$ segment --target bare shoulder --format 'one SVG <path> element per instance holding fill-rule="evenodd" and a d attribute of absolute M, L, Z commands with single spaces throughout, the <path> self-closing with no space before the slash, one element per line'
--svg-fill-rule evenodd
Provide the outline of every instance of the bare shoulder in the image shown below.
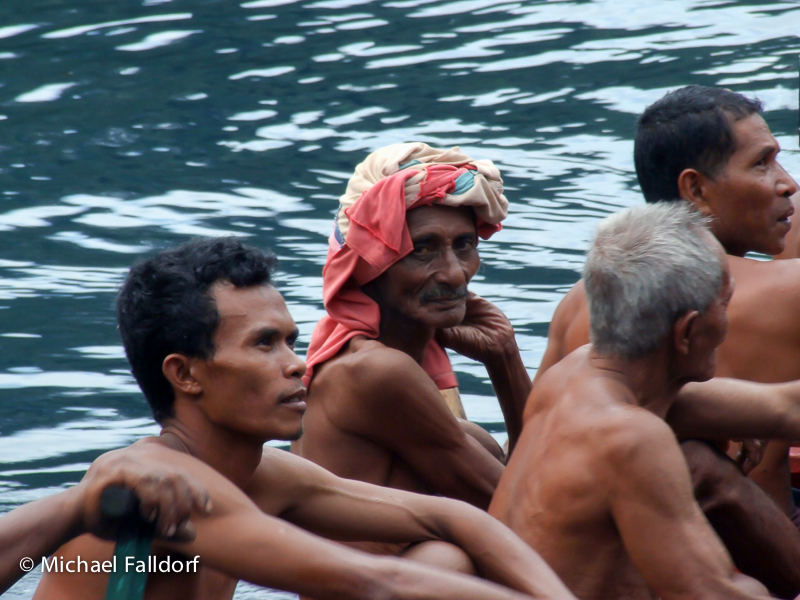
<path fill-rule="evenodd" d="M 615 412 L 614 418 L 607 421 L 600 433 L 606 441 L 602 447 L 605 464 L 609 465 L 612 478 L 612 496 L 615 490 L 621 501 L 630 501 L 633 496 L 644 498 L 656 498 L 666 489 L 671 489 L 671 493 L 682 497 L 691 495 L 688 469 L 678 441 L 674 433 L 664 420 L 644 409 L 635 407 L 625 407 Z"/>
<path fill-rule="evenodd" d="M 360 339 L 352 342 L 348 353 L 337 358 L 335 362 L 328 365 L 325 375 L 329 382 L 333 379 L 349 391 L 350 398 L 366 402 L 381 401 L 390 396 L 404 395 L 422 386 L 437 389 L 420 365 L 404 352 L 388 347 L 375 340 Z"/>
<path fill-rule="evenodd" d="M 569 327 L 583 310 L 588 306 L 583 278 L 571 288 L 558 304 L 551 323 L 551 336 L 553 331 L 565 333 Z"/>
<path fill-rule="evenodd" d="M 309 460 L 280 449 L 265 446 L 261 461 L 245 491 L 246 495 L 265 513 L 274 516 L 278 516 L 295 507 L 298 501 L 303 498 L 309 489 L 317 486 L 327 472 Z"/>
<path fill-rule="evenodd" d="M 790 294 L 800 297 L 800 259 L 793 259 L 761 261 L 745 258 L 729 257 L 731 272 L 737 284 L 734 299 L 753 296 L 763 297 L 778 292 L 784 294 Z"/>
<path fill-rule="evenodd" d="M 625 406 L 614 409 L 608 419 L 602 425 L 602 435 L 607 436 L 608 442 L 605 447 L 608 458 L 619 464 L 629 465 L 656 460 L 671 450 L 680 453 L 677 439 L 674 433 L 664 420 L 645 409 L 631 406 Z"/>

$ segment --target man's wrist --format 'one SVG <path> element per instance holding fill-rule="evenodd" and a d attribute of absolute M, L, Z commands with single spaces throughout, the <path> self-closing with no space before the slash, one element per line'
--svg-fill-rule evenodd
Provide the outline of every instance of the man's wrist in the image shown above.
<path fill-rule="evenodd" d="M 511 339 L 498 348 L 488 356 L 484 363 L 487 368 L 495 368 L 499 367 L 504 368 L 516 362 L 522 364 L 520 351 L 515 339 L 512 337 Z"/>
<path fill-rule="evenodd" d="M 62 503 L 59 511 L 65 516 L 64 524 L 68 524 L 68 539 L 87 533 L 89 530 L 85 512 L 87 508 L 86 504 L 89 500 L 86 496 L 85 482 L 81 482 L 76 485 L 69 488 L 61 494 Z"/>

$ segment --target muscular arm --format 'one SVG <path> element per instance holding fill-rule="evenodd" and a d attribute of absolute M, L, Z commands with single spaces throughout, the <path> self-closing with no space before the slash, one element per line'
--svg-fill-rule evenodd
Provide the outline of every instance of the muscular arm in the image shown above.
<path fill-rule="evenodd" d="M 188 456 L 166 451 L 161 460 L 187 468 L 210 490 L 214 506 L 211 515 L 195 518 L 196 539 L 189 543 L 159 542 L 154 547 L 156 551 L 165 549 L 192 558 L 199 555 L 201 565 L 237 579 L 243 579 L 258 585 L 295 592 L 309 597 L 354 600 L 385 598 L 417 600 L 523 600 L 525 596 L 503 587 L 471 577 L 448 572 L 401 559 L 377 557 L 351 549 L 308 533 L 285 521 L 265 514 L 229 481 L 206 465 Z M 86 574 L 79 576 L 46 574 L 36 594 L 37 599 L 53 598 L 91 600 L 98 597 L 103 585 L 102 576 Z M 57 552 L 67 560 L 78 554 L 91 559 L 108 558 L 109 548 L 97 539 L 84 536 Z M 177 578 L 170 588 L 174 594 L 175 585 L 188 585 L 185 579 Z M 161 590 L 169 575 L 159 575 Z"/>
<path fill-rule="evenodd" d="M 152 464 L 147 461 L 147 451 L 137 446 L 121 451 L 110 452 L 98 458 L 78 485 L 60 493 L 17 508 L 0 519 L 0 595 L 25 573 L 19 567 L 22 557 L 29 557 L 36 563 L 67 541 L 87 531 L 103 534 L 107 533 L 100 515 L 100 498 L 105 488 L 111 485 L 121 485 L 136 491 L 144 516 L 157 518 L 156 528 L 163 535 L 183 534 L 184 539 L 195 534 L 193 528 L 188 528 L 186 521 L 192 510 L 204 511 L 209 501 L 204 489 L 185 471 L 166 465 Z"/>
<path fill-rule="evenodd" d="M 485 366 L 503 414 L 509 438 L 509 455 L 515 445 L 522 428 L 522 418 L 526 401 L 531 388 L 531 381 L 523 362 L 514 335 L 514 330 L 506 316 L 490 302 L 474 294 L 470 294 L 467 300 L 467 310 L 465 318 L 459 326 L 439 331 L 436 339 L 443 345 L 467 357 L 480 362 Z"/>
<path fill-rule="evenodd" d="M 800 381 L 777 384 L 765 384 L 725 378 L 715 378 L 707 382 L 688 384 L 681 390 L 666 419 L 679 437 L 722 440 L 745 438 L 800 440 Z"/>
<path fill-rule="evenodd" d="M 259 496 L 267 501 L 271 491 L 282 482 L 293 481 L 288 491 L 291 497 L 289 506 L 280 516 L 303 528 L 328 538 L 344 541 L 375 541 L 399 543 L 412 543 L 433 540 L 449 542 L 463 549 L 470 557 L 481 575 L 492 581 L 536 597 L 570 599 L 574 598 L 549 567 L 532 549 L 505 526 L 485 512 L 464 503 L 453 500 L 410 493 L 340 478 L 304 459 L 288 454 L 269 451 L 257 475 L 258 485 L 248 490 L 258 505 Z"/>
<path fill-rule="evenodd" d="M 350 386 L 348 403 L 327 408 L 327 416 L 338 429 L 370 440 L 395 454 L 433 491 L 445 496 L 463 500 L 483 509 L 487 509 L 504 466 L 474 438 L 464 432 L 443 401 L 435 385 L 416 362 L 403 352 L 385 348 L 378 348 L 367 351 L 352 372 L 341 378 Z"/>
<path fill-rule="evenodd" d="M 769 598 L 768 590 L 753 580 L 735 573 L 732 561 L 695 502 L 685 461 L 673 434 L 664 423 L 649 415 L 645 418 L 637 416 L 620 431 L 609 454 L 608 463 L 614 466 L 609 498 L 612 514 L 626 549 L 649 587 L 663 600 L 694 598 L 719 599 Z"/>

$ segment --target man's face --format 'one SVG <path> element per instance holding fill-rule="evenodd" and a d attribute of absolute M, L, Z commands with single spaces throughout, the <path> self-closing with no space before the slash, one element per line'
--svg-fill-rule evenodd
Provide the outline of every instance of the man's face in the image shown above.
<path fill-rule="evenodd" d="M 289 440 L 298 438 L 302 432 L 302 418 L 306 408 L 305 399 L 306 391 L 301 379 L 306 370 L 305 363 L 295 353 L 293 348 L 297 335 L 297 329 L 281 295 L 274 287 L 266 285 L 238 288 L 227 282 L 216 282 L 209 291 L 216 303 L 220 319 L 214 338 L 215 352 L 209 360 L 197 360 L 192 371 L 204 391 L 199 400 L 202 409 L 209 420 L 235 433 L 264 441 L 271 439 Z"/>
<path fill-rule="evenodd" d="M 453 327 L 463 321 L 466 311 L 467 285 L 479 267 L 480 261 L 477 249 L 477 236 L 474 216 L 471 208 L 457 208 L 438 205 L 415 208 L 406 214 L 409 233 L 415 249 L 370 284 L 382 312 L 391 311 L 404 318 L 434 329 Z"/>
<path fill-rule="evenodd" d="M 693 326 L 691 333 L 690 354 L 685 357 L 685 361 L 691 371 L 688 378 L 693 381 L 706 381 L 714 376 L 716 365 L 717 348 L 723 342 L 728 330 L 728 323 L 727 308 L 734 290 L 734 282 L 731 276 L 724 250 L 716 240 L 711 240 L 721 258 L 724 266 L 722 285 L 716 299 L 702 315 L 698 317 Z"/>
<path fill-rule="evenodd" d="M 794 213 L 789 197 L 797 191 L 797 186 L 777 160 L 779 145 L 761 116 L 754 114 L 736 121 L 732 125 L 737 149 L 722 170 L 711 180 L 706 180 L 704 198 L 714 216 L 712 230 L 729 254 L 742 256 L 750 250 L 773 255 L 779 254 L 785 246 L 785 237 L 790 228 L 789 217 Z"/>

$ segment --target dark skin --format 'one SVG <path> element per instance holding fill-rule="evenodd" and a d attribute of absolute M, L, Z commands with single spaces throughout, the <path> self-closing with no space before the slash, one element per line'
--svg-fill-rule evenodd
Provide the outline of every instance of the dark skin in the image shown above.
<path fill-rule="evenodd" d="M 95 461 L 79 484 L 61 493 L 24 505 L 3 516 L 0 522 L 0 594 L 6 591 L 14 582 L 25 574 L 19 567 L 22 557 L 29 557 L 37 561 L 50 554 L 70 539 L 88 532 L 111 539 L 114 534 L 114 524 L 103 520 L 100 509 L 100 499 L 104 490 L 113 485 L 125 487 L 134 491 L 139 499 L 142 518 L 155 523 L 156 532 L 160 537 L 188 540 L 195 536 L 194 526 L 188 519 L 192 512 L 209 512 L 212 508 L 210 498 L 198 480 L 183 469 L 168 465 L 153 464 L 151 455 L 148 450 L 138 447 L 106 453 Z"/>
<path fill-rule="evenodd" d="M 150 447 L 156 461 L 185 469 L 210 491 L 214 507 L 209 516 L 195 518 L 196 539 L 188 543 L 155 543 L 155 556 L 201 557 L 199 572 L 180 575 L 151 572 L 148 579 L 146 599 L 231 599 L 238 579 L 318 598 L 364 599 L 377 597 L 523 600 L 529 596 L 574 599 L 541 559 L 505 527 L 478 509 L 457 501 L 417 495 L 342 479 L 299 457 L 263 445 L 270 439 L 296 439 L 301 433 L 305 408 L 304 363 L 292 350 L 298 331 L 278 291 L 266 285 L 240 289 L 221 281 L 211 288 L 221 320 L 214 335 L 214 355 L 207 360 L 172 353 L 163 361 L 163 371 L 175 394 L 174 415 L 164 421 L 162 435 L 138 443 Z M 425 543 L 435 546 L 459 567 L 466 558 L 469 567 L 495 583 L 403 559 L 374 557 L 317 536 L 343 541 L 368 540 L 385 543 L 418 544 L 415 558 L 426 559 Z M 107 576 L 103 574 L 45 573 L 34 598 L 104 598 Z M 112 544 L 84 535 L 56 552 L 65 559 L 109 560 Z"/>
<path fill-rule="evenodd" d="M 319 367 L 310 385 L 304 437 L 293 445 L 293 451 L 344 477 L 404 490 L 437 494 L 463 500 L 483 509 L 487 508 L 503 468 L 502 462 L 461 426 L 448 409 L 435 385 L 420 366 L 427 343 L 435 336 L 443 345 L 486 365 L 506 419 L 512 446 L 519 432 L 524 400 L 530 385 L 509 322 L 495 306 L 467 291 L 467 285 L 479 266 L 475 225 L 471 210 L 432 205 L 408 211 L 407 220 L 415 250 L 363 289 L 381 306 L 380 336 L 374 341 L 358 335 L 336 357 Z"/>
<path fill-rule="evenodd" d="M 765 262 L 743 258 L 746 250 L 778 255 L 783 250 L 793 209 L 789 197 L 797 192 L 797 186 L 777 160 L 779 145 L 760 116 L 752 115 L 732 124 L 738 148 L 721 172 L 712 177 L 692 169 L 685 169 L 678 178 L 681 197 L 712 218 L 711 229 L 726 251 L 731 272 L 738 285 L 729 308 L 730 330 L 718 353 L 716 375 L 767 383 L 795 381 L 800 378 L 800 262 L 792 260 Z M 800 579 L 796 567 L 800 557 L 800 538 L 786 519 L 782 518 L 771 504 L 743 482 L 735 482 L 737 496 L 748 500 L 738 508 L 739 516 L 726 522 L 717 529 L 740 568 L 747 569 L 785 597 L 800 592 Z M 589 317 L 583 283 L 579 281 L 560 302 L 551 322 L 547 349 L 534 381 L 534 386 L 551 367 L 575 349 L 589 342 Z M 771 441 L 759 466 L 753 469 L 757 459 L 748 461 L 749 452 L 737 453 L 740 461 L 786 516 L 792 511 L 787 457 L 789 442 Z M 697 424 L 684 417 L 680 423 L 666 417 L 679 436 L 721 440 L 757 437 L 754 423 L 741 412 L 731 416 L 740 420 L 737 432 L 728 437 L 717 419 L 728 407 L 725 391 L 719 393 L 720 406 L 712 419 L 709 412 L 697 413 Z M 675 407 L 681 415 L 692 414 L 691 398 L 679 393 Z M 739 534 L 747 532 L 751 547 L 739 554 L 735 548 Z M 752 544 L 775 551 L 752 553 Z M 753 556 L 764 557 L 763 563 L 751 561 Z"/>
<path fill-rule="evenodd" d="M 673 433 L 664 422 L 678 391 L 689 382 L 706 380 L 714 375 L 715 351 L 728 329 L 725 311 L 734 287 L 727 272 L 716 301 L 704 312 L 688 311 L 677 318 L 660 345 L 644 357 L 633 359 L 604 354 L 589 346 L 577 350 L 553 367 L 534 387 L 526 408 L 525 425 L 517 452 L 510 460 L 489 510 L 539 550 L 574 593 L 587 600 L 611 598 L 647 599 L 720 598 L 769 598 L 768 591 L 754 580 L 736 573 L 732 562 L 693 498 L 689 471 Z"/>

